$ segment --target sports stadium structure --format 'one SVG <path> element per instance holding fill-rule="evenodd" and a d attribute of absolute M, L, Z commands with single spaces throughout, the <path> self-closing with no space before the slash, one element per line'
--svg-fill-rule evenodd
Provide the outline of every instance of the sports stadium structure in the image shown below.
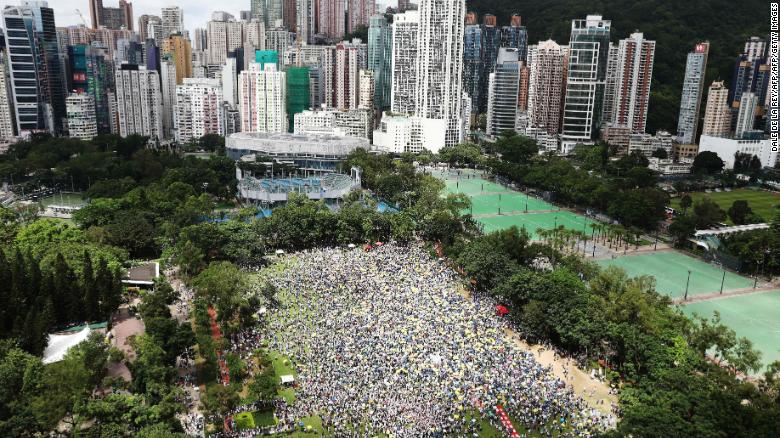
<path fill-rule="evenodd" d="M 226 140 L 226 152 L 229 157 L 235 160 L 240 160 L 243 156 L 252 154 L 269 158 L 276 161 L 291 162 L 295 167 L 308 174 L 315 173 L 329 173 L 338 171 L 338 165 L 353 151 L 358 148 L 370 149 L 370 145 L 366 139 L 341 136 L 323 133 L 309 133 L 305 134 L 241 132 L 230 135 Z"/>
<path fill-rule="evenodd" d="M 226 143 L 227 155 L 238 161 L 236 171 L 239 198 L 250 203 L 272 204 L 287 201 L 290 193 L 304 194 L 311 199 L 336 200 L 342 198 L 352 190 L 360 187 L 360 169 L 352 167 L 349 175 L 340 173 L 340 165 L 352 151 L 358 148 L 371 148 L 365 139 L 326 134 L 254 133 L 235 133 L 228 137 Z"/>

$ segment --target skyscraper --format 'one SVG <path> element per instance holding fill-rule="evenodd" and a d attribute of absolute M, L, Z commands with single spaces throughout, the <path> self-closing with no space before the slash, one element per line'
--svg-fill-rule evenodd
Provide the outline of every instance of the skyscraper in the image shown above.
<path fill-rule="evenodd" d="M 69 137 L 85 140 L 90 140 L 98 134 L 95 110 L 95 103 L 91 94 L 83 93 L 71 93 L 66 100 L 66 109 L 69 132 Z"/>
<path fill-rule="evenodd" d="M 513 14 L 509 26 L 503 26 L 501 29 L 501 47 L 514 48 L 518 49 L 519 53 L 519 60 L 525 62 L 527 59 L 527 32 L 526 27 L 521 25 L 521 16 L 517 14 Z"/>
<path fill-rule="evenodd" d="M 0 140 L 8 140 L 14 136 L 14 123 L 12 115 L 12 111 L 10 105 L 11 101 L 10 90 L 7 83 L 6 76 L 8 66 L 8 62 L 6 58 L 6 54 L 2 51 L 0 51 Z"/>
<path fill-rule="evenodd" d="M 53 10 L 44 2 L 28 1 L 19 6 L 6 5 L 2 12 L 4 26 L 6 30 L 6 48 L 9 70 L 11 97 L 16 116 L 15 123 L 16 134 L 34 130 L 47 130 L 57 135 L 63 133 L 66 117 L 65 98 L 62 69 Z"/>
<path fill-rule="evenodd" d="M 561 118 L 561 106 L 565 89 L 565 52 L 554 40 L 548 40 L 539 43 L 533 50 L 528 50 L 529 76 L 528 103 L 527 113 L 532 126 L 545 129 L 551 136 L 559 133 Z"/>
<path fill-rule="evenodd" d="M 239 107 L 242 132 L 288 132 L 288 119 L 286 113 L 286 72 L 277 71 L 276 62 L 271 63 L 251 63 L 248 69 L 241 72 L 239 78 Z"/>
<path fill-rule="evenodd" d="M 687 57 L 686 68 L 681 95 L 680 111 L 679 111 L 677 132 L 678 142 L 685 144 L 691 144 L 695 142 L 697 134 L 699 122 L 699 113 L 701 105 L 709 47 L 709 42 L 701 42 L 696 45 L 694 51 L 689 53 Z"/>
<path fill-rule="evenodd" d="M 603 120 L 607 123 L 630 128 L 632 133 L 644 133 L 646 124 L 655 49 L 655 41 L 647 41 L 642 34 L 637 32 L 627 38 L 620 41 L 616 51 L 615 68 L 609 72 L 605 96 Z"/>
<path fill-rule="evenodd" d="M 727 97 L 730 91 L 724 85 L 724 81 L 717 81 L 712 83 L 709 88 L 707 101 L 705 111 L 702 135 L 714 137 L 728 137 L 730 132 L 731 124 L 731 120 L 730 111 L 727 102 Z"/>
<path fill-rule="evenodd" d="M 106 134 L 110 133 L 109 105 L 107 93 L 113 87 L 114 79 L 114 73 L 111 67 L 111 59 L 107 57 L 104 49 L 90 45 L 78 44 L 68 46 L 68 58 L 70 75 L 68 89 L 74 92 L 82 94 L 88 94 L 92 96 L 92 101 L 95 106 L 94 111 L 97 134 Z"/>
<path fill-rule="evenodd" d="M 416 115 L 423 118 L 443 121 L 446 125 L 444 146 L 457 144 L 460 140 L 461 124 L 461 106 L 465 4 L 465 0 L 420 0 L 419 7 L 418 54 L 416 84 Z"/>
<path fill-rule="evenodd" d="M 486 14 L 483 18 L 483 23 L 481 27 L 482 36 L 481 57 L 479 79 L 479 98 L 475 101 L 478 107 L 471 110 L 480 113 L 485 113 L 487 108 L 487 95 L 489 76 L 495 69 L 496 62 L 499 48 L 501 44 L 501 36 L 500 29 L 496 26 L 497 21 L 495 16 L 491 14 Z"/>
<path fill-rule="evenodd" d="M 161 46 L 161 52 L 163 56 L 166 56 L 173 60 L 176 66 L 176 84 L 183 84 L 183 78 L 192 77 L 192 53 L 189 40 L 178 34 L 173 34 L 163 40 Z"/>
<path fill-rule="evenodd" d="M 296 0 L 283 0 L 283 10 L 282 14 L 283 26 L 289 30 L 293 32 L 297 32 L 297 14 L 298 6 Z"/>
<path fill-rule="evenodd" d="M 392 29 L 388 24 L 384 15 L 378 14 L 371 17 L 370 24 L 368 31 L 368 58 L 367 65 L 368 69 L 374 71 L 375 89 L 374 104 L 377 109 L 382 109 L 390 105 L 392 52 Z"/>
<path fill-rule="evenodd" d="M 477 22 L 477 15 L 473 12 L 466 13 L 466 21 L 464 31 L 464 60 L 463 87 L 465 92 L 470 96 L 471 102 L 471 111 L 476 114 L 479 112 L 479 103 L 483 100 L 483 96 L 486 90 L 483 89 L 482 70 L 482 51 L 483 47 L 482 28 Z"/>
<path fill-rule="evenodd" d="M 591 143 L 591 139 L 597 135 L 601 125 L 602 108 L 605 86 L 610 35 L 611 22 L 603 19 L 601 15 L 589 15 L 583 20 L 573 20 L 569 48 L 569 60 L 566 93 L 563 115 L 562 138 L 562 149 L 566 153 L 578 143 Z"/>
<path fill-rule="evenodd" d="M 283 26 L 283 0 L 266 0 L 266 28 L 273 28 Z"/>
<path fill-rule="evenodd" d="M 338 109 L 354 109 L 358 107 L 359 101 L 359 72 L 363 68 L 362 61 L 361 50 L 366 51 L 365 45 L 356 40 L 358 43 L 354 43 L 343 42 L 336 45 L 335 50 L 333 74 L 333 82 L 334 94 L 331 106 Z"/>
<path fill-rule="evenodd" d="M 514 131 L 517 116 L 520 68 L 522 63 L 519 59 L 519 50 L 514 48 L 500 48 L 494 72 L 489 75 L 489 81 L 487 111 L 487 135 L 495 137 L 507 131 Z"/>
<path fill-rule="evenodd" d="M 207 23 L 207 31 L 208 63 L 216 65 L 223 63 L 227 57 L 227 54 L 243 46 L 242 22 L 237 22 L 232 15 L 222 11 L 212 13 L 212 20 Z"/>
<path fill-rule="evenodd" d="M 221 104 L 223 99 L 221 85 L 219 79 L 201 78 L 185 78 L 183 84 L 176 86 L 175 133 L 175 140 L 182 144 L 209 134 L 224 134 L 224 121 L 222 117 Z"/>
<path fill-rule="evenodd" d="M 161 60 L 160 67 L 161 89 L 161 94 L 162 100 L 161 111 L 163 134 L 164 138 L 174 138 L 174 118 L 173 114 L 175 109 L 176 97 L 176 63 L 168 57 Z"/>
<path fill-rule="evenodd" d="M 137 31 L 140 39 L 143 43 L 147 39 L 161 39 L 162 20 L 159 16 L 144 14 L 138 18 L 138 27 Z"/>
<path fill-rule="evenodd" d="M 331 39 L 341 39 L 345 33 L 345 9 L 345 5 L 344 0 L 318 0 L 318 9 L 317 32 Z"/>
<path fill-rule="evenodd" d="M 265 0 L 250 0 L 250 14 L 252 19 L 256 19 L 263 22 L 266 26 L 268 24 L 267 19 L 266 7 Z"/>
<path fill-rule="evenodd" d="M 374 72 L 371 70 L 360 70 L 359 77 L 358 108 L 362 109 L 371 110 L 373 113 L 374 103 L 375 83 Z"/>
<path fill-rule="evenodd" d="M 161 29 L 162 35 L 159 36 L 155 35 L 155 38 L 165 38 L 172 34 L 180 34 L 184 32 L 183 23 L 183 10 L 177 6 L 172 6 L 170 7 L 163 7 L 161 11 L 161 18 L 162 22 Z"/>
<path fill-rule="evenodd" d="M 416 111 L 418 45 L 417 43 L 419 23 L 419 11 L 408 11 L 402 14 L 395 14 L 392 26 L 391 96 L 391 111 L 398 114 L 411 115 Z"/>
<path fill-rule="evenodd" d="M 744 138 L 745 134 L 753 130 L 755 122 L 755 117 L 756 111 L 759 101 L 758 96 L 753 92 L 747 92 L 742 95 L 736 121 L 734 138 L 739 139 Z"/>
<path fill-rule="evenodd" d="M 125 64 L 116 69 L 116 96 L 119 125 L 119 134 L 123 137 L 134 134 L 146 136 L 153 140 L 158 140 L 162 138 L 161 98 L 159 77 L 156 71 L 130 64 Z"/>
<path fill-rule="evenodd" d="M 89 0 L 89 8 L 93 29 L 97 29 L 101 26 L 110 29 L 117 29 L 124 28 L 128 30 L 133 30 L 133 12 L 132 3 L 123 0 L 119 0 L 118 7 L 105 7 L 102 0 Z"/>
<path fill-rule="evenodd" d="M 368 27 L 370 18 L 376 13 L 376 7 L 375 0 L 348 0 L 348 22 L 347 33 L 352 33 L 362 26 Z"/>

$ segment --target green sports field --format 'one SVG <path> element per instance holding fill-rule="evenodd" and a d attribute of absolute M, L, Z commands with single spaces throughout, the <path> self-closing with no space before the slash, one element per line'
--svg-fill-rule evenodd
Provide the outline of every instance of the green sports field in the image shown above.
<path fill-rule="evenodd" d="M 532 238 L 536 238 L 536 229 L 552 229 L 556 226 L 562 225 L 566 228 L 590 232 L 589 224 L 597 222 L 568 211 L 561 210 L 557 207 L 541 199 L 518 192 L 493 182 L 478 177 L 474 175 L 470 178 L 456 177 L 451 174 L 437 174 L 436 176 L 444 180 L 447 193 L 463 193 L 469 196 L 472 203 L 472 208 L 461 213 L 469 213 L 476 216 L 476 221 L 482 225 L 485 233 L 506 229 L 516 225 L 519 229 L 525 228 Z"/>
<path fill-rule="evenodd" d="M 709 198 L 721 207 L 726 212 L 735 200 L 743 200 L 747 201 L 750 207 L 754 212 L 762 217 L 767 222 L 771 221 L 780 211 L 780 194 L 760 190 L 744 189 L 736 189 L 729 192 L 724 191 L 707 193 L 703 192 L 689 193 L 694 202 L 705 197 Z M 681 210 L 680 203 L 680 197 L 676 197 L 671 200 L 671 206 L 677 210 Z"/>
<path fill-rule="evenodd" d="M 623 268 L 629 276 L 652 275 L 656 280 L 656 288 L 660 293 L 665 294 L 673 298 L 684 298 L 686 285 L 689 269 L 691 272 L 688 296 L 705 295 L 719 292 L 724 271 L 715 266 L 677 252 L 664 251 L 645 254 L 622 256 L 615 259 L 608 259 L 596 261 L 600 266 L 617 266 Z M 724 291 L 752 287 L 753 280 L 730 272 L 726 272 L 724 284 Z"/>
<path fill-rule="evenodd" d="M 711 318 L 714 311 L 719 311 L 722 323 L 734 330 L 738 337 L 745 337 L 751 340 L 756 348 L 762 352 L 762 362 L 765 366 L 773 361 L 780 359 L 780 290 L 770 292 L 730 297 L 694 303 L 682 306 L 683 312 L 688 315 L 696 313 L 703 317 Z"/>
<path fill-rule="evenodd" d="M 557 212 L 532 213 L 495 216 L 478 218 L 476 221 L 483 225 L 483 231 L 486 233 L 509 228 L 514 225 L 520 228 L 524 227 L 533 240 L 537 238 L 536 229 L 551 229 L 563 225 L 566 229 L 581 230 L 589 234 L 590 231 L 589 224 L 594 223 L 594 221 L 567 211 L 559 211 Z"/>

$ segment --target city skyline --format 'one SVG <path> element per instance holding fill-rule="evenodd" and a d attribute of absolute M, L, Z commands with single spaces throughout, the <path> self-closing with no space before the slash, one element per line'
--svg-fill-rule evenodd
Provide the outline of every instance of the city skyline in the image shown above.
<path fill-rule="evenodd" d="M 220 2 L 218 7 L 208 2 L 190 2 L 185 5 L 173 1 L 161 2 L 154 0 L 132 0 L 134 28 L 137 24 L 138 17 L 145 14 L 159 16 L 162 8 L 172 6 L 181 6 L 184 10 L 184 28 L 191 31 L 196 28 L 204 28 L 211 19 L 211 14 L 216 11 L 224 11 L 239 17 L 241 11 L 250 11 L 250 0 L 224 0 Z M 77 8 L 83 16 L 87 26 L 91 26 L 89 7 L 89 0 L 59 0 L 50 2 L 49 6 L 55 9 L 57 25 L 61 27 L 84 25 L 76 10 Z M 387 7 L 397 5 L 397 0 L 382 0 L 377 2 L 377 12 L 383 11 Z M 104 6 L 115 7 L 119 4 L 119 0 L 104 0 Z"/>

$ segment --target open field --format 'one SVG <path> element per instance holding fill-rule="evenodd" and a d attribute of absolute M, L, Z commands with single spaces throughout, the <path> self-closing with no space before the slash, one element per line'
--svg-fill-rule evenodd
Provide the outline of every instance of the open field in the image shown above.
<path fill-rule="evenodd" d="M 721 280 L 723 280 L 723 291 L 752 287 L 753 283 L 751 279 L 726 271 L 724 280 L 724 270 L 689 256 L 677 252 L 665 251 L 636 255 L 631 255 L 596 261 L 600 266 L 617 266 L 623 268 L 629 276 L 652 275 L 656 280 L 656 289 L 661 293 L 676 299 L 684 297 L 689 269 L 691 273 L 688 295 L 692 296 L 716 293 L 720 291 Z"/>
<path fill-rule="evenodd" d="M 722 298 L 688 304 L 681 307 L 686 316 L 696 313 L 703 317 L 711 318 L 715 311 L 719 312 L 722 323 L 734 330 L 738 337 L 746 337 L 752 341 L 756 349 L 762 352 L 762 362 L 765 366 L 775 360 L 780 360 L 780 290 L 770 292 Z"/>
<path fill-rule="evenodd" d="M 747 201 L 752 210 L 763 218 L 767 222 L 771 221 L 780 211 L 780 194 L 761 190 L 743 189 L 736 189 L 729 192 L 710 192 L 712 193 L 699 192 L 689 193 L 694 202 L 705 197 L 709 198 L 721 207 L 726 212 L 735 200 L 743 200 Z M 680 197 L 676 197 L 671 200 L 671 206 L 677 210 L 681 210 L 680 203 Z M 730 219 L 726 219 L 730 224 Z"/>

